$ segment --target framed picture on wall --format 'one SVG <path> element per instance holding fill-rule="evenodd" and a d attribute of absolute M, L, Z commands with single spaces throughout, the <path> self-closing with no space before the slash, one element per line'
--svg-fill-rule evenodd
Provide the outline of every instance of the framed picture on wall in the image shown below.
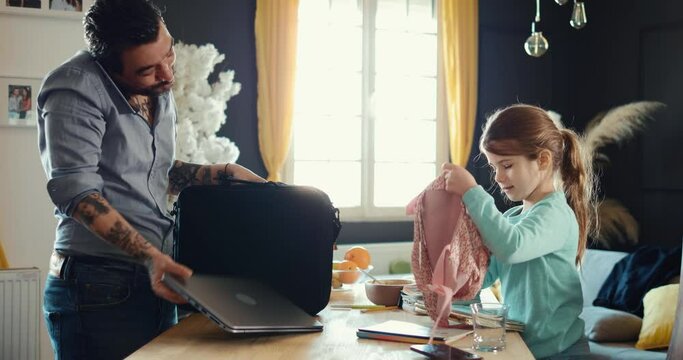
<path fill-rule="evenodd" d="M 32 78 L 0 77 L 0 125 L 5 126 L 30 127 L 35 127 L 37 120 L 37 95 L 40 88 L 41 80 Z"/>
<path fill-rule="evenodd" d="M 5 13 L 34 16 L 47 16 L 78 19 L 82 19 L 84 13 L 92 4 L 94 0 L 0 0 L 0 13 Z"/>
<path fill-rule="evenodd" d="M 61 11 L 81 13 L 83 12 L 83 0 L 49 0 L 49 10 L 56 11 Z"/>
<path fill-rule="evenodd" d="M 5 0 L 6 7 L 13 8 L 36 9 L 41 9 L 41 4 L 42 0 Z"/>

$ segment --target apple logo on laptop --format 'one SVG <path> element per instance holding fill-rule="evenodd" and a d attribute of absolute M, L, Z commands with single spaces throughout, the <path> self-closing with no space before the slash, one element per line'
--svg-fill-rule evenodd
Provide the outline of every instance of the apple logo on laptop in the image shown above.
<path fill-rule="evenodd" d="M 245 294 L 239 293 L 238 292 L 235 296 L 238 300 L 248 305 L 249 305 L 253 306 L 257 304 L 256 300 L 253 298 Z"/>

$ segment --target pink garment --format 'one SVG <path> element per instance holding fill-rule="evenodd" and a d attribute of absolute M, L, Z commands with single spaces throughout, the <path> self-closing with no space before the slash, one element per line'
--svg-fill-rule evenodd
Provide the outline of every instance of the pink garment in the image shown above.
<path fill-rule="evenodd" d="M 471 299 L 475 297 L 482 285 L 486 273 L 489 260 L 489 251 L 484 245 L 476 227 L 467 213 L 460 197 L 445 190 L 445 178 L 441 175 L 407 205 L 407 214 L 415 214 L 414 229 L 414 244 L 412 254 L 412 267 L 418 288 L 423 292 L 427 312 L 435 322 L 435 326 L 447 327 L 451 301 Z"/>

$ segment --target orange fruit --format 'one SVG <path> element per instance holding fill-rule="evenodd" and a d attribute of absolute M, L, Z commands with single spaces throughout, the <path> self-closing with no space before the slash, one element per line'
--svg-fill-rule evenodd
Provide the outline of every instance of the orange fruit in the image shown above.
<path fill-rule="evenodd" d="M 371 263 L 371 257 L 369 251 L 365 248 L 361 246 L 354 246 L 348 250 L 345 254 L 344 259 L 351 261 L 355 263 L 362 269 L 367 269 Z"/>
<path fill-rule="evenodd" d="M 344 260 L 339 262 L 337 267 L 338 267 L 339 280 L 343 283 L 349 284 L 353 283 L 357 281 L 361 274 L 358 270 L 358 266 L 353 262 L 348 260 Z"/>
<path fill-rule="evenodd" d="M 342 288 L 343 284 L 342 283 L 339 279 L 335 278 L 332 278 L 331 284 L 333 289 L 338 289 Z"/>

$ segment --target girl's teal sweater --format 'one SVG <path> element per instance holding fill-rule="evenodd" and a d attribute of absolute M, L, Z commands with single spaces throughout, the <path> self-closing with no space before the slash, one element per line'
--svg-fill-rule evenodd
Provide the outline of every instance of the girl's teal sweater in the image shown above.
<path fill-rule="evenodd" d="M 501 290 L 505 303 L 510 305 L 509 318 L 521 321 L 526 324 L 523 338 L 535 357 L 540 358 L 556 354 L 566 349 L 582 337 L 585 323 L 578 317 L 583 307 L 582 293 L 578 270 L 575 264 L 579 233 L 577 220 L 563 193 L 558 191 L 549 194 L 526 211 L 522 211 L 522 206 L 514 207 L 502 214 L 497 210 L 492 197 L 479 185 L 465 192 L 463 199 L 469 214 L 479 230 L 485 244 L 491 251 L 491 259 L 483 286 L 488 288 L 497 278 L 501 279 Z"/>

